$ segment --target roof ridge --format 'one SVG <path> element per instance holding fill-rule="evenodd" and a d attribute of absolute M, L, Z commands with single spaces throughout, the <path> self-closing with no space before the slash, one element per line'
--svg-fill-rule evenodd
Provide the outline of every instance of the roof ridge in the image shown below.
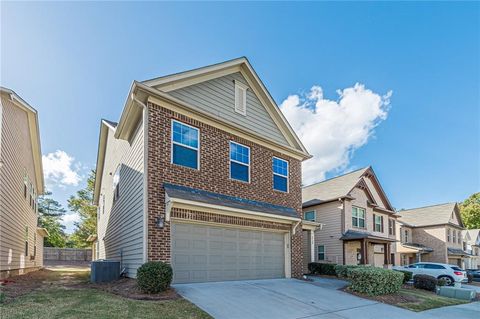
<path fill-rule="evenodd" d="M 371 167 L 372 166 L 368 166 L 366 167 L 360 168 L 356 170 L 340 175 L 327 179 L 326 179 L 322 181 L 311 184 L 310 185 L 302 186 L 302 188 L 306 188 L 309 187 L 326 182 L 351 174 L 352 174 L 361 170 L 367 169 Z"/>
<path fill-rule="evenodd" d="M 405 209 L 396 211 L 401 214 L 401 212 L 416 210 L 421 209 L 432 207 L 441 206 L 443 206 L 451 204 L 457 204 L 457 202 L 448 202 L 446 203 L 436 204 L 424 206 L 413 208 Z"/>

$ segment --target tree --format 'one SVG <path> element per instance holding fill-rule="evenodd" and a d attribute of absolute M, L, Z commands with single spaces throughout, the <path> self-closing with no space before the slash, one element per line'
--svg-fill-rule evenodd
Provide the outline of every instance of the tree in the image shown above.
<path fill-rule="evenodd" d="M 480 192 L 478 192 L 473 194 L 463 202 L 459 205 L 460 209 L 461 216 L 464 224 L 467 229 L 475 229 L 480 228 Z"/>
<path fill-rule="evenodd" d="M 95 175 L 95 171 L 92 170 L 87 180 L 87 186 L 83 189 L 79 190 L 75 196 L 71 196 L 67 203 L 70 210 L 79 214 L 80 221 L 75 223 L 76 228 L 73 234 L 71 235 L 70 240 L 75 247 L 84 248 L 89 246 L 90 244 L 86 239 L 91 235 L 96 234 L 97 212 L 97 207 L 93 203 L 93 198 Z"/>
<path fill-rule="evenodd" d="M 58 247 L 62 248 L 66 246 L 66 242 L 67 236 L 65 232 L 65 227 L 60 221 L 64 215 L 66 211 L 62 206 L 62 205 L 52 198 L 51 199 L 52 193 L 47 191 L 44 195 L 39 197 L 38 202 L 38 211 L 39 215 L 38 222 L 39 227 L 45 228 L 48 232 L 49 236 L 45 238 L 44 243 L 45 247 Z"/>

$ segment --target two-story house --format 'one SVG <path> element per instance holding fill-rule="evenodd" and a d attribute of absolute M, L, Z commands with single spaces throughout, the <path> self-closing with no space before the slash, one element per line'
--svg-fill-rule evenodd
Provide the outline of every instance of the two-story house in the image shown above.
<path fill-rule="evenodd" d="M 468 253 L 464 252 L 462 232 L 464 228 L 457 203 L 447 203 L 438 205 L 424 207 L 399 211 L 397 238 L 400 242 L 397 246 L 398 262 L 402 265 L 420 261 L 454 264 L 464 268 L 464 258 L 468 257 Z"/>
<path fill-rule="evenodd" d="M 37 110 L 33 108 L 12 90 L 0 86 L 0 239 L 0 279 L 36 270 L 43 265 L 43 239 L 47 234 L 46 230 L 37 227 L 37 196 L 43 193 L 44 186 Z"/>
<path fill-rule="evenodd" d="M 146 81 L 133 83 L 118 124 L 104 119 L 101 123 L 95 185 L 94 200 L 98 207 L 98 232 L 96 240 L 98 258 L 118 259 L 131 277 L 135 277 L 137 268 L 144 262 L 153 260 L 171 263 L 176 283 L 268 278 L 297 277 L 302 275 L 301 173 L 301 162 L 310 156 L 292 129 L 246 58 L 234 60 Z"/>
<path fill-rule="evenodd" d="M 470 255 L 465 260 L 465 269 L 480 269 L 480 229 L 470 229 L 464 231 L 463 237 L 464 245 L 464 250 Z"/>
<path fill-rule="evenodd" d="M 319 222 L 325 225 L 324 229 L 314 231 L 312 236 L 304 235 L 304 254 L 310 254 L 312 261 L 341 264 L 369 264 L 380 267 L 387 267 L 393 263 L 395 250 L 391 248 L 395 240 L 396 215 L 372 168 L 367 167 L 308 186 L 303 188 L 303 212 L 305 220 Z M 310 252 L 311 241 L 314 241 L 314 250 Z"/>

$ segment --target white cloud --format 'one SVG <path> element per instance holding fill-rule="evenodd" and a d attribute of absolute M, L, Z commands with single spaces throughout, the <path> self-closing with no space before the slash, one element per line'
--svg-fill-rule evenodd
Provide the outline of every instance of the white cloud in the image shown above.
<path fill-rule="evenodd" d="M 313 86 L 307 94 L 297 95 L 291 95 L 281 103 L 280 108 L 308 150 L 314 157 L 303 164 L 303 181 L 305 185 L 325 179 L 325 173 L 330 171 L 346 169 L 354 151 L 367 143 L 374 132 L 375 127 L 382 121 L 386 119 L 390 103 L 391 91 L 382 96 L 368 89 L 364 85 L 357 83 L 352 87 L 336 91 L 340 98 L 336 101 L 324 99 L 323 91 L 320 86 Z"/>
<path fill-rule="evenodd" d="M 72 214 L 67 214 L 62 217 L 63 223 L 64 224 L 78 222 L 80 221 L 80 217 L 79 214 L 75 213 L 70 213 Z"/>
<path fill-rule="evenodd" d="M 43 167 L 44 171 L 44 175 L 46 182 L 47 186 L 51 187 L 54 186 L 58 186 L 62 187 L 67 186 L 77 186 L 82 179 L 81 175 L 79 173 L 81 167 L 78 163 L 74 163 L 74 157 L 70 156 L 65 152 L 61 150 L 56 151 L 42 156 Z"/>

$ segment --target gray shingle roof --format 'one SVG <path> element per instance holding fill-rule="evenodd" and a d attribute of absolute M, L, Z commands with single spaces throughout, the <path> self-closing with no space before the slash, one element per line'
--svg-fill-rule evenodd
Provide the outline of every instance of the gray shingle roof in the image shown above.
<path fill-rule="evenodd" d="M 403 246 L 411 248 L 417 249 L 423 252 L 433 252 L 433 249 L 424 245 L 416 243 L 402 243 Z"/>
<path fill-rule="evenodd" d="M 303 202 L 305 202 L 316 199 L 318 200 L 325 201 L 336 199 L 346 196 L 355 186 L 359 181 L 361 177 L 369 167 L 367 167 L 349 173 L 326 180 L 322 182 L 303 187 L 302 192 L 302 198 Z"/>
<path fill-rule="evenodd" d="M 400 214 L 399 221 L 404 222 L 410 225 L 418 227 L 421 226 L 435 225 L 444 224 L 448 224 L 455 207 L 456 203 L 446 203 L 437 205 L 418 208 L 398 211 L 399 216 Z"/>
<path fill-rule="evenodd" d="M 466 252 L 461 249 L 454 248 L 448 247 L 447 250 L 449 255 L 467 256 L 472 255 Z"/>
<path fill-rule="evenodd" d="M 395 240 L 383 237 L 375 236 L 368 232 L 351 230 L 347 230 L 342 236 L 339 240 L 347 240 L 345 241 L 351 240 L 366 239 L 364 238 L 373 239 L 378 239 L 384 241 L 389 241 L 393 242 L 397 240 Z"/>
<path fill-rule="evenodd" d="M 206 191 L 173 184 L 164 183 L 165 190 L 169 197 L 193 201 L 210 204 L 259 212 L 282 216 L 293 217 L 298 217 L 296 212 L 293 208 L 275 205 L 269 203 L 245 199 L 237 197 L 216 193 Z"/>

